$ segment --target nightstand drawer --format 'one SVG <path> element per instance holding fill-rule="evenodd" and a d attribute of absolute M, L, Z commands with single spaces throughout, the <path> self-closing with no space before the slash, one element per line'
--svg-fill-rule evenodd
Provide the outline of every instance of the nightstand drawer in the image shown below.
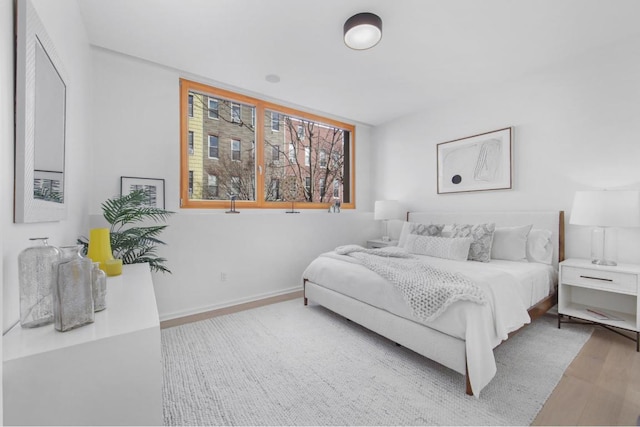
<path fill-rule="evenodd" d="M 637 294 L 637 275 L 628 273 L 608 271 L 592 269 L 563 266 L 561 279 L 563 283 L 572 284 L 590 288 L 611 290 L 631 294 Z"/>

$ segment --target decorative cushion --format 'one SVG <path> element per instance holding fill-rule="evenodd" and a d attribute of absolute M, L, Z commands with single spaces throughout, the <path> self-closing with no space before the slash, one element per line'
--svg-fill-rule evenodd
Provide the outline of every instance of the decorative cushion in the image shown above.
<path fill-rule="evenodd" d="M 467 261 L 469 253 L 469 249 L 473 239 L 471 238 L 452 238 L 433 236 L 424 236 L 413 234 L 407 236 L 405 248 L 411 253 L 453 260 Z"/>
<path fill-rule="evenodd" d="M 550 230 L 542 229 L 532 229 L 528 236 L 526 248 L 526 256 L 528 261 L 542 263 L 551 265 L 553 256 L 552 232 Z"/>
<path fill-rule="evenodd" d="M 495 229 L 495 223 L 488 223 L 475 225 L 467 224 L 454 224 L 451 237 L 472 237 L 473 241 L 470 247 L 468 259 L 473 261 L 488 262 L 490 261 L 493 236 Z"/>
<path fill-rule="evenodd" d="M 406 241 L 408 235 L 413 234 L 427 236 L 438 236 L 442 231 L 445 225 L 437 224 L 425 224 L 408 222 L 404 222 L 403 227 L 400 234 L 398 245 L 400 247 L 405 247 Z"/>
<path fill-rule="evenodd" d="M 505 227 L 496 227 L 493 237 L 491 252 L 491 258 L 514 261 L 527 261 L 526 253 L 527 237 L 533 225 L 523 225 L 525 226 Z"/>
<path fill-rule="evenodd" d="M 451 237 L 453 226 L 452 224 L 446 224 L 448 225 L 444 225 L 444 227 L 440 235 L 442 237 Z"/>

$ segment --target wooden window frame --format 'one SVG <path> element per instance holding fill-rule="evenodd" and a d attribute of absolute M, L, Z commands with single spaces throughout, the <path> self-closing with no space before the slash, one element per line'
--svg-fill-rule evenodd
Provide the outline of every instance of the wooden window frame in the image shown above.
<path fill-rule="evenodd" d="M 255 185 L 256 191 L 255 200 L 236 200 L 237 209 L 257 208 L 276 209 L 290 209 L 290 202 L 270 201 L 265 201 L 265 181 L 264 174 L 259 172 L 265 170 L 265 161 L 264 152 L 266 148 L 265 139 L 265 110 L 279 113 L 279 117 L 287 115 L 330 125 L 349 132 L 349 136 L 345 144 L 348 148 L 345 154 L 345 167 L 348 167 L 348 187 L 344 187 L 344 193 L 348 194 L 349 202 L 342 202 L 341 209 L 356 209 L 356 138 L 355 125 L 349 124 L 325 117 L 273 103 L 241 94 L 181 78 L 179 82 L 180 86 L 180 156 L 181 168 L 180 175 L 180 207 L 187 209 L 228 209 L 230 205 L 230 200 L 193 200 L 189 198 L 188 134 L 188 94 L 192 91 L 219 99 L 227 99 L 233 102 L 254 106 L 256 114 L 255 154 L 256 180 Z M 296 204 L 296 209 L 325 209 L 333 203 L 323 202 L 301 202 Z M 218 147 L 220 142 L 218 138 Z"/>

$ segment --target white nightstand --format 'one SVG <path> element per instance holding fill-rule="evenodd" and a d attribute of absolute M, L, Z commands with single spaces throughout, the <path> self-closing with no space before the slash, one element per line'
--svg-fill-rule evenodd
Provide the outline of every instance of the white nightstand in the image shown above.
<path fill-rule="evenodd" d="M 558 328 L 564 323 L 571 323 L 573 318 L 600 325 L 633 340 L 633 338 L 621 333 L 618 329 L 635 332 L 636 351 L 640 352 L 640 302 L 638 289 L 640 273 L 640 265 L 630 264 L 620 264 L 616 266 L 601 266 L 592 264 L 589 260 L 577 259 L 569 259 L 560 263 L 558 294 Z M 564 319 L 565 315 L 569 320 Z"/>
<path fill-rule="evenodd" d="M 369 249 L 373 249 L 386 247 L 391 246 L 395 246 L 398 244 L 398 240 L 383 241 L 382 239 L 373 239 L 367 241 L 367 248 Z"/>

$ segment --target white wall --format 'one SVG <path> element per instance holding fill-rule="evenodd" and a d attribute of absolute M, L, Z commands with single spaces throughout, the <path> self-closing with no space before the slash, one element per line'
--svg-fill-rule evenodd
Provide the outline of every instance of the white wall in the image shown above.
<path fill-rule="evenodd" d="M 68 80 L 67 105 L 66 162 L 66 195 L 68 202 L 68 220 L 36 224 L 13 224 L 13 211 L 14 137 L 13 132 L 13 0 L 1 0 L 2 16 L 0 43 L 2 90 L 0 109 L 2 144 L 0 151 L 0 172 L 2 176 L 0 191 L 0 228 L 2 240 L 3 329 L 7 329 L 19 319 L 19 297 L 17 259 L 19 252 L 30 245 L 29 237 L 49 236 L 52 245 L 74 244 L 79 235 L 84 234 L 88 226 L 88 210 L 92 170 L 87 166 L 90 160 L 92 135 L 90 131 L 91 67 L 90 49 L 76 0 L 60 0 L 53 2 L 46 0 L 33 0 L 34 5 L 64 65 Z"/>
<path fill-rule="evenodd" d="M 422 111 L 376 128 L 373 132 L 375 183 L 376 197 L 393 197 L 403 201 L 410 210 L 565 210 L 567 223 L 575 190 L 602 188 L 640 189 L 640 83 L 640 38 L 636 37 L 606 48 L 594 50 L 556 66 L 516 80 L 436 110 Z M 436 188 L 436 144 L 510 126 L 514 126 L 514 188 L 510 190 L 438 195 Z M 588 228 L 568 225 L 566 247 L 568 257 L 590 257 Z M 619 231 L 619 261 L 640 262 L 640 229 Z"/>
<path fill-rule="evenodd" d="M 239 215 L 225 215 L 223 210 L 179 209 L 179 77 L 186 77 L 233 90 L 218 83 L 189 76 L 178 71 L 95 47 L 93 51 L 94 79 L 93 130 L 95 151 L 92 168 L 91 226 L 106 226 L 99 205 L 107 198 L 119 194 L 121 176 L 165 178 L 166 208 L 176 212 L 162 238 L 168 245 L 160 250 L 173 274 L 154 274 L 153 278 L 161 318 L 165 319 L 199 312 L 282 293 L 301 288 L 301 273 L 313 256 L 345 243 L 358 242 L 380 235 L 380 224 L 373 220 L 370 181 L 371 168 L 370 128 L 356 125 L 356 211 L 345 211 L 341 214 L 304 210 L 299 214 L 286 214 L 281 210 L 245 210 Z M 226 273 L 226 281 L 221 280 L 222 273 Z"/>

